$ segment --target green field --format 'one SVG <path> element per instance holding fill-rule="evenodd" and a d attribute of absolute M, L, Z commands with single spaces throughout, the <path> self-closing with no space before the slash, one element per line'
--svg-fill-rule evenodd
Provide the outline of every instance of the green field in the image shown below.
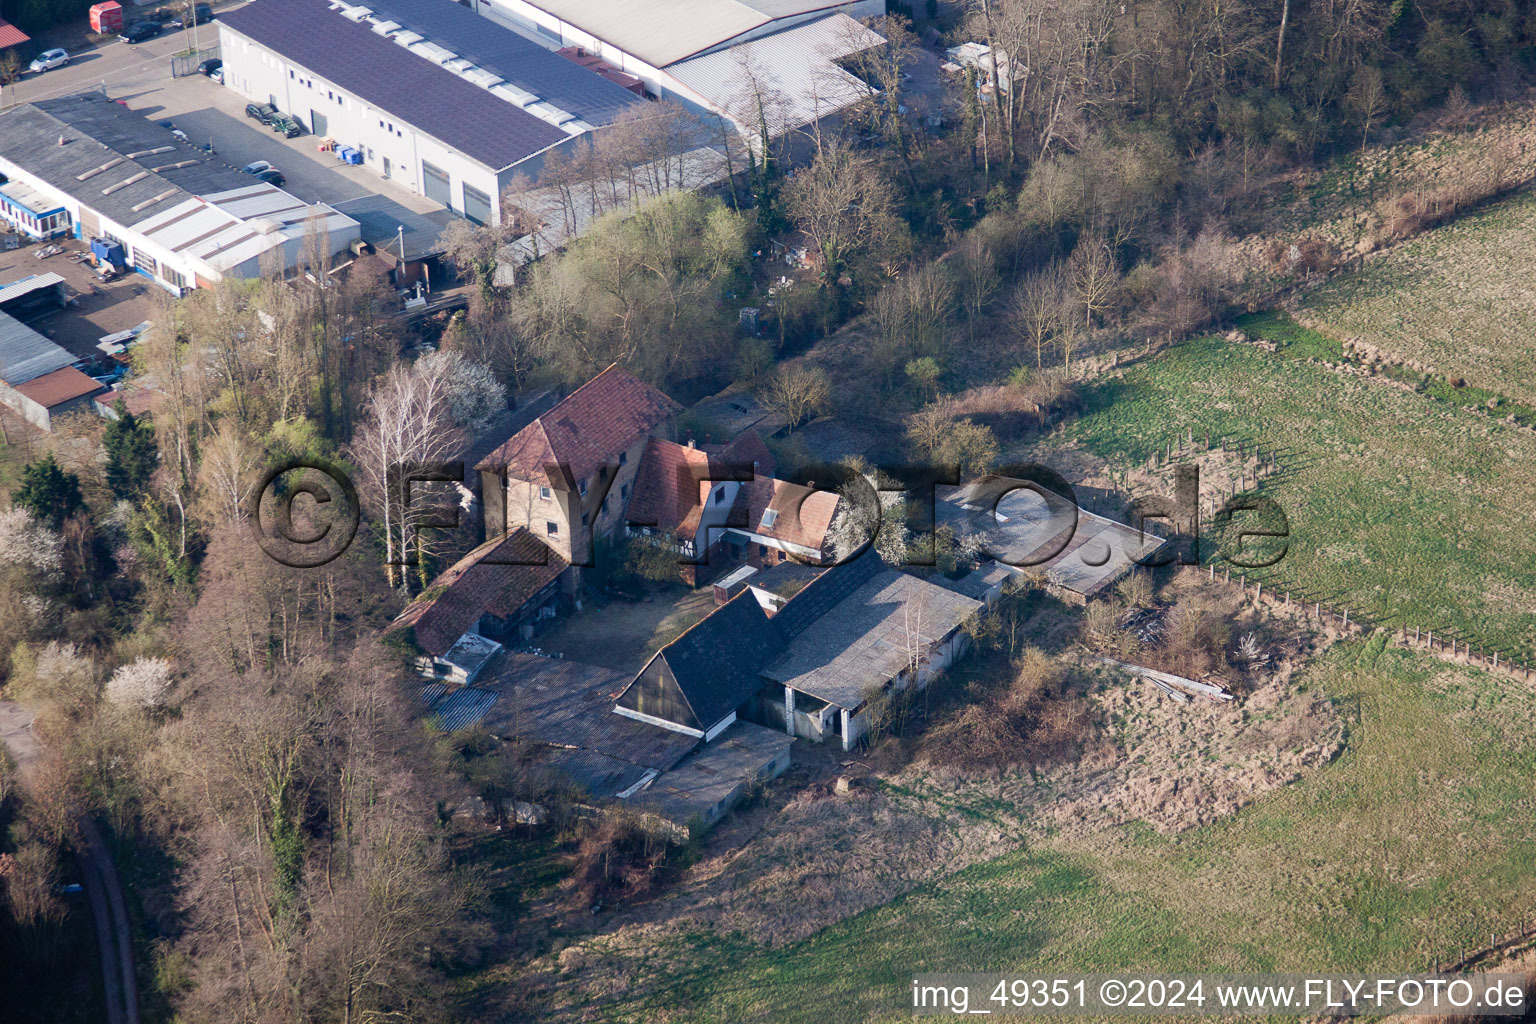
<path fill-rule="evenodd" d="M 1216 338 L 1201 338 L 1180 345 L 1152 361 L 1089 388 L 1084 414 L 1035 454 L 1050 463 L 1052 445 L 1071 444 L 1112 465 L 1137 465 L 1183 431 L 1259 441 L 1266 450 L 1279 449 L 1282 473 L 1263 485 L 1286 509 L 1291 532 L 1288 554 L 1264 576 L 1277 585 L 1385 623 L 1417 625 L 1528 654 L 1536 628 L 1536 493 L 1529 482 L 1536 446 L 1532 433 L 1414 392 L 1307 361 Z"/>
<path fill-rule="evenodd" d="M 1006 970 L 1115 971 L 1418 970 L 1536 909 L 1528 879 L 1536 868 L 1536 835 L 1529 830 L 1536 743 L 1526 726 L 1536 699 L 1502 679 L 1361 640 L 1333 650 L 1309 670 L 1306 685 L 1336 702 L 1351 723 L 1348 747 L 1337 760 L 1294 785 L 1272 792 L 1230 819 L 1168 838 L 1134 826 L 1019 852 L 969 869 L 781 949 L 767 949 L 740 938 L 697 932 L 613 955 L 629 979 L 624 992 L 587 1002 L 574 975 L 555 990 L 604 1020 L 821 1022 L 907 1019 L 899 1005 L 914 972 Z"/>
<path fill-rule="evenodd" d="M 1439 377 L 1463 377 L 1470 384 L 1525 405 L 1536 405 L 1536 193 L 1526 193 L 1424 234 L 1367 263 L 1360 271 L 1337 277 L 1306 298 L 1300 317 L 1334 337 L 1355 339 L 1379 350 L 1386 359 L 1411 362 Z"/>

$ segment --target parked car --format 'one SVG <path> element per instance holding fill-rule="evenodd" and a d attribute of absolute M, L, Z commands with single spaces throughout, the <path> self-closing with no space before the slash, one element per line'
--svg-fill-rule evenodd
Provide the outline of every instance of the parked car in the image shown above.
<path fill-rule="evenodd" d="M 245 106 L 245 115 L 264 125 L 271 125 L 274 119 L 281 116 L 276 107 L 269 103 L 260 104 L 252 103 Z"/>
<path fill-rule="evenodd" d="M 213 82 L 220 85 L 224 84 L 224 73 L 221 67 L 209 73 L 208 78 Z"/>
<path fill-rule="evenodd" d="M 204 24 L 214 19 L 210 4 L 195 4 L 194 14 L 183 13 L 173 21 L 178 28 L 186 28 L 193 24 Z"/>
<path fill-rule="evenodd" d="M 221 72 L 223 62 L 221 58 L 210 58 L 203 61 L 198 65 L 197 69 L 200 74 L 211 77 L 217 72 Z"/>
<path fill-rule="evenodd" d="M 284 175 L 274 168 L 257 173 L 256 176 L 260 181 L 280 188 L 285 185 L 286 179 Z"/>
<path fill-rule="evenodd" d="M 163 30 L 163 25 L 153 21 L 141 21 L 130 26 L 119 36 L 120 40 L 130 44 L 135 44 L 159 36 Z"/>
<path fill-rule="evenodd" d="M 69 54 L 63 49 L 50 49 L 40 54 L 30 64 L 28 70 L 33 73 L 40 73 L 69 64 Z"/>
<path fill-rule="evenodd" d="M 259 160 L 245 166 L 241 169 L 243 173 L 257 175 L 263 172 L 277 169 L 276 166 L 265 160 Z"/>
<path fill-rule="evenodd" d="M 294 138 L 303 133 L 303 126 L 297 119 L 288 115 L 278 114 L 269 123 L 273 130 L 282 134 L 287 138 Z"/>

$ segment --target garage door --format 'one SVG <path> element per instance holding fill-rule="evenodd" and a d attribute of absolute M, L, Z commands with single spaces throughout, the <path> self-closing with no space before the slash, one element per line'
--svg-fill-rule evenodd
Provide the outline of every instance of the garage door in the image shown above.
<path fill-rule="evenodd" d="M 484 225 L 491 222 L 491 207 L 489 197 L 483 192 L 466 184 L 463 187 L 463 211 L 466 218 L 478 224 Z"/>
<path fill-rule="evenodd" d="M 318 111 L 312 109 L 311 114 L 312 118 L 311 129 L 313 135 L 324 138 L 329 135 L 328 128 L 328 122 L 325 116 Z"/>
<path fill-rule="evenodd" d="M 423 161 L 424 195 L 446 207 L 452 207 L 450 178 L 447 172 Z"/>

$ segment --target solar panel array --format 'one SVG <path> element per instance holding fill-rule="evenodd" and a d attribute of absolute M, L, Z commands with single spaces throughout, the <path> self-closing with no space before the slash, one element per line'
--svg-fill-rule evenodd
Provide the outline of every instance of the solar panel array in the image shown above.
<path fill-rule="evenodd" d="M 373 11 L 377 20 L 396 22 L 479 66 L 596 126 L 611 124 L 621 113 L 645 102 L 640 96 L 456 3 L 434 0 L 357 0 Z"/>
<path fill-rule="evenodd" d="M 219 15 L 224 25 L 418 130 L 454 148 L 489 168 L 501 170 L 568 138 L 565 132 L 373 31 L 371 27 L 352 21 L 320 0 L 256 0 L 245 7 Z"/>

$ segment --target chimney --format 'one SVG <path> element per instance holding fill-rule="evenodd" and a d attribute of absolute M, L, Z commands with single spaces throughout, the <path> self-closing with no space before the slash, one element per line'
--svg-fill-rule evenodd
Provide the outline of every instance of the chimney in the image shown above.
<path fill-rule="evenodd" d="M 61 148 L 66 145 L 66 140 L 65 136 L 61 134 L 58 138 L 58 144 Z"/>
<path fill-rule="evenodd" d="M 691 436 L 688 441 L 688 447 L 691 449 L 697 449 L 696 440 Z"/>

